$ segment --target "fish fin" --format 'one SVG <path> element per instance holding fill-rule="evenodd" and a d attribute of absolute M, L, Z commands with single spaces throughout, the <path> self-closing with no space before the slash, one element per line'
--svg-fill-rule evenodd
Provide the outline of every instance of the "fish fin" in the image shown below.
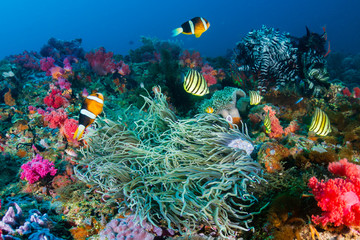
<path fill-rule="evenodd" d="M 195 36 L 197 38 L 198 38 L 203 34 L 201 33 L 196 33 Z"/>
<path fill-rule="evenodd" d="M 183 32 L 183 28 L 179 27 L 181 28 L 177 28 L 172 31 L 172 36 L 174 37 L 182 33 Z"/>
<path fill-rule="evenodd" d="M 73 139 L 77 138 L 75 139 L 79 140 L 80 140 L 80 139 L 82 136 L 85 129 L 85 126 L 83 125 L 79 125 L 74 134 Z"/>

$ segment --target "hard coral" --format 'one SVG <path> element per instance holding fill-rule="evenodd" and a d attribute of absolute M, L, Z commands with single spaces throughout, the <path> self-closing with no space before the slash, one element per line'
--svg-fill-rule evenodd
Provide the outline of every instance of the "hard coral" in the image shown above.
<path fill-rule="evenodd" d="M 360 226 L 360 169 L 358 165 L 348 162 L 347 159 L 343 159 L 338 162 L 330 163 L 328 169 L 331 172 L 345 177 L 345 179 L 341 178 L 330 179 L 327 181 L 321 180 L 320 182 L 313 176 L 309 181 L 308 186 L 311 188 L 315 198 L 318 202 L 318 206 L 325 212 L 320 216 L 312 216 L 313 223 L 325 225 L 332 222 L 335 226 L 339 226 L 343 224 L 347 226 Z"/>
<path fill-rule="evenodd" d="M 53 163 L 46 159 L 43 159 L 43 157 L 37 154 L 35 158 L 28 162 L 22 165 L 21 168 L 23 171 L 21 174 L 21 179 L 25 179 L 31 184 L 37 182 L 41 179 L 43 179 L 48 176 L 54 176 L 58 170 L 54 168 L 54 163 Z"/>
<path fill-rule="evenodd" d="M 100 240 L 115 239 L 120 239 L 121 236 L 123 240 L 124 239 L 131 239 L 135 240 L 139 239 L 146 240 L 153 240 L 156 236 L 147 231 L 151 230 L 156 231 L 158 235 L 162 235 L 162 231 L 160 228 L 152 226 L 144 220 L 143 220 L 141 224 L 139 223 L 139 219 L 137 219 L 133 216 L 130 216 L 124 219 L 115 219 L 108 223 L 103 231 L 100 232 Z"/>

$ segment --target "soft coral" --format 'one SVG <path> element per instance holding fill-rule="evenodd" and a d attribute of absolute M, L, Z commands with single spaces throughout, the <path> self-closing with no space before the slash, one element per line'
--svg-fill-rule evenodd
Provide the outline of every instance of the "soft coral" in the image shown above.
<path fill-rule="evenodd" d="M 343 224 L 347 226 L 360 226 L 360 169 L 358 165 L 350 163 L 345 159 L 343 159 L 338 162 L 329 164 L 328 170 L 332 173 L 346 177 L 344 178 L 329 179 L 328 181 L 321 180 L 320 182 L 313 176 L 309 181 L 308 186 L 311 188 L 315 198 L 318 202 L 318 206 L 325 212 L 320 216 L 312 216 L 313 223 L 325 225 L 328 223 L 333 223 L 335 227 Z"/>

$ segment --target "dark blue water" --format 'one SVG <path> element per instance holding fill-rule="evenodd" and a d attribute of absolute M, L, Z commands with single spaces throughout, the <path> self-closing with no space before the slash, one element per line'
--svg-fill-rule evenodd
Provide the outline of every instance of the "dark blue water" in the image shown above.
<path fill-rule="evenodd" d="M 233 49 L 236 43 L 252 29 L 259 29 L 263 24 L 289 32 L 294 36 L 301 36 L 305 34 L 305 26 L 309 27 L 311 31 L 321 33 L 322 27 L 326 25 L 332 51 L 342 51 L 356 53 L 360 51 L 360 2 L 353 0 L 342 1 L 308 0 L 288 1 L 276 0 L 270 1 L 264 0 L 250 1 L 230 0 L 216 1 L 212 0 L 204 1 L 185 0 L 181 1 L 157 0 L 131 0 L 126 1 L 114 0 L 104 0 L 102 4 L 97 0 L 30 1 L 24 0 L 1 0 L 0 5 L 1 12 L 0 17 L 1 28 L 0 49 L 0 58 L 12 54 L 16 54 L 26 50 L 34 50 L 39 51 L 41 47 L 51 37 L 67 40 L 78 38 L 83 38 L 83 46 L 87 51 L 104 45 L 107 50 L 120 54 L 128 54 L 130 48 L 134 49 L 141 45 L 139 41 L 141 36 L 154 37 L 164 40 L 171 39 L 171 31 L 186 21 L 196 16 L 201 16 L 207 19 L 211 25 L 210 29 L 198 39 L 193 36 L 181 35 L 175 38 L 184 42 L 184 48 L 197 50 L 206 56 L 215 56 L 224 55 L 227 49 Z"/>

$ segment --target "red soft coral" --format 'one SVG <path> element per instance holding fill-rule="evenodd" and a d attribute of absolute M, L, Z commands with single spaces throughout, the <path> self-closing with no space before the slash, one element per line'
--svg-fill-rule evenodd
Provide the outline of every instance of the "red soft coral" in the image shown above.
<path fill-rule="evenodd" d="M 263 109 L 267 115 L 268 111 L 271 123 L 271 132 L 269 133 L 269 137 L 272 138 L 278 138 L 282 136 L 284 132 L 283 128 L 280 124 L 280 123 L 279 119 L 275 116 L 276 112 L 277 111 L 273 110 L 271 106 L 265 105 Z"/>
<path fill-rule="evenodd" d="M 48 107 L 52 107 L 56 109 L 61 107 L 65 107 L 66 108 L 70 104 L 68 100 L 64 97 L 62 95 L 60 90 L 58 89 L 52 89 L 50 93 L 44 98 L 44 102 Z"/>
<path fill-rule="evenodd" d="M 45 116 L 44 121 L 48 122 L 48 126 L 51 128 L 56 128 L 62 126 L 67 118 L 69 117 L 63 108 L 59 108 L 61 109 L 54 110 L 49 113 L 45 113 Z"/>
<path fill-rule="evenodd" d="M 347 177 L 345 179 L 341 178 L 330 179 L 327 181 L 321 180 L 321 183 L 314 177 L 310 178 L 308 185 L 312 190 L 313 195 L 318 202 L 318 206 L 325 212 L 320 216 L 312 216 L 313 223 L 325 225 L 328 223 L 333 223 L 335 227 L 343 224 L 347 226 L 360 226 L 360 170 L 358 165 L 347 162 L 347 159 L 343 159 L 336 163 L 330 163 L 328 168 L 330 172 Z"/>
<path fill-rule="evenodd" d="M 94 52 L 86 53 L 85 57 L 89 63 L 93 71 L 97 74 L 103 76 L 107 75 L 109 73 L 114 73 L 116 68 L 116 64 L 114 60 L 112 58 L 114 53 L 110 52 L 106 52 L 105 48 L 101 47 L 99 49 Z"/>
<path fill-rule="evenodd" d="M 75 132 L 78 126 L 78 121 L 74 119 L 66 119 L 63 124 L 62 124 L 60 128 L 60 132 L 68 141 L 69 142 L 73 143 L 76 146 L 80 143 L 76 140 L 78 139 L 73 139 L 74 135 Z"/>
<path fill-rule="evenodd" d="M 354 97 L 356 98 L 360 98 L 360 88 L 359 87 L 355 87 L 354 89 L 353 87 Z"/>

